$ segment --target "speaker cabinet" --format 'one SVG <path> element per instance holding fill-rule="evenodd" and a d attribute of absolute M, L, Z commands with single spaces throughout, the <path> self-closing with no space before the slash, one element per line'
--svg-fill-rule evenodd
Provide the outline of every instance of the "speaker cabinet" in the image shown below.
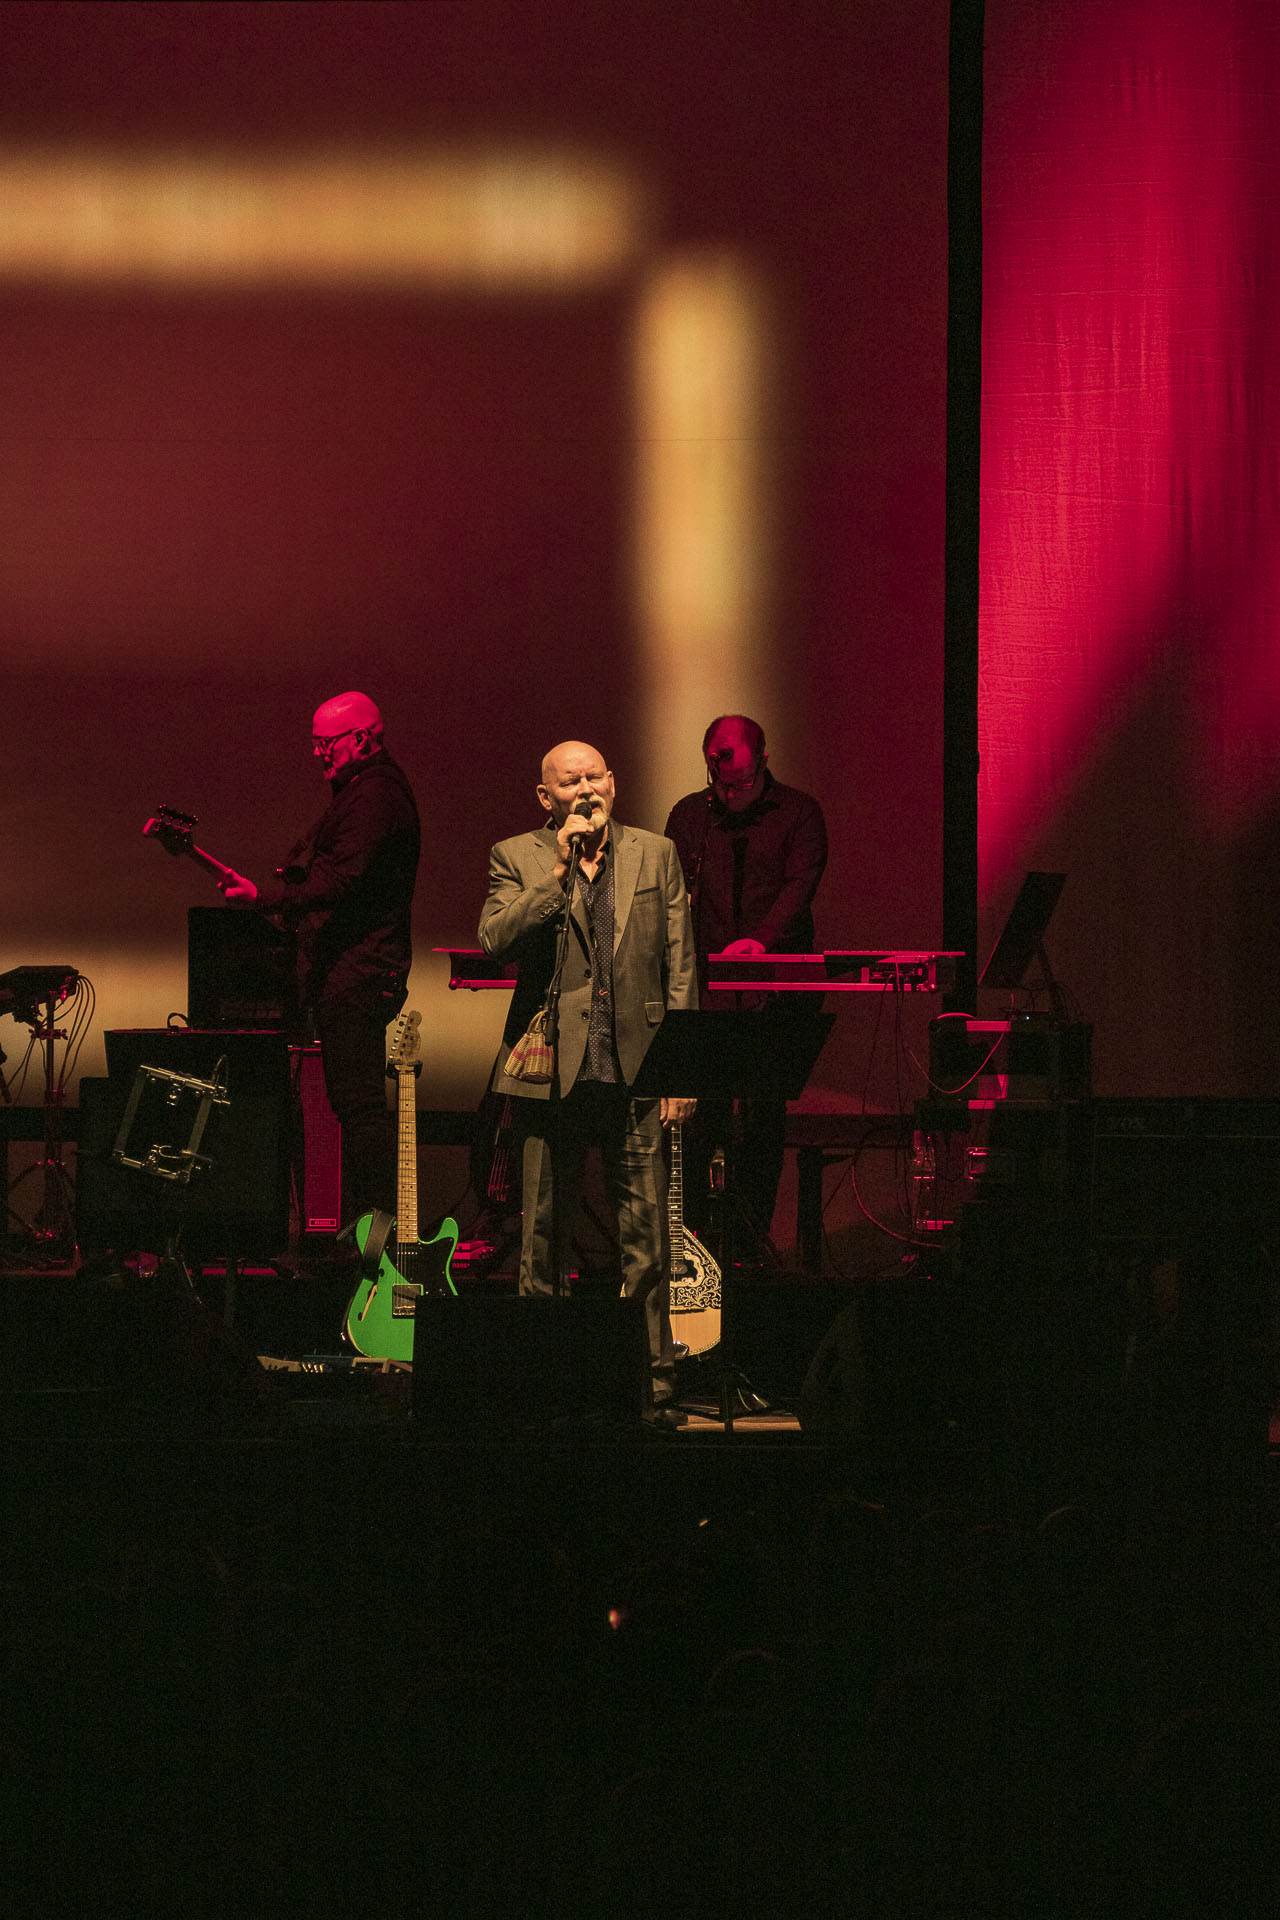
<path fill-rule="evenodd" d="M 839 1312 L 814 1354 L 803 1381 L 798 1406 L 799 1425 L 809 1433 L 864 1432 L 868 1421 L 868 1384 L 860 1315 L 855 1301 Z"/>
<path fill-rule="evenodd" d="M 192 1029 L 200 1031 L 279 1028 L 291 1024 L 296 1006 L 296 967 L 293 938 L 276 930 L 266 918 L 232 907 L 201 906 L 188 909 L 188 1017 Z"/>
<path fill-rule="evenodd" d="M 1090 1220 L 1095 1245 L 1152 1242 L 1187 1244 L 1218 1234 L 1274 1239 L 1280 1229 L 1280 1100 L 1169 1097 L 1094 1100 L 1089 1195 Z"/>
<path fill-rule="evenodd" d="M 301 1232 L 308 1237 L 331 1238 L 341 1227 L 342 1193 L 341 1130 L 326 1093 L 320 1045 L 316 1044 L 291 1048 L 291 1062 L 301 1122 L 303 1151 L 298 1186 Z"/>
<path fill-rule="evenodd" d="M 416 1429 L 440 1434 L 513 1431 L 584 1420 L 623 1426 L 637 1423 L 648 1398 L 648 1357 L 643 1304 L 606 1291 L 563 1298 L 467 1294 L 457 1297 L 421 1296 L 416 1305 L 411 1406 Z"/>

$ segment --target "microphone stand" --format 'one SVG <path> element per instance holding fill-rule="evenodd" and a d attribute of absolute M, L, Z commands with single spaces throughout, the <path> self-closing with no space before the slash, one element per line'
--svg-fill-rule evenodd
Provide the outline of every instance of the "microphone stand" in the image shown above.
<path fill-rule="evenodd" d="M 562 1093 L 559 1080 L 560 1057 L 558 1015 L 562 973 L 566 961 L 571 913 L 584 835 L 574 837 L 564 883 L 565 899 L 560 921 L 556 960 L 547 996 L 547 1029 L 554 1039 L 556 1068 L 551 1097 L 554 1104 L 552 1132 L 551 1199 L 551 1237 L 553 1256 L 552 1294 L 559 1299 L 566 1293 L 566 1251 L 563 1232 L 564 1213 L 560 1177 L 563 1155 Z M 571 810 L 580 817 L 590 818 L 591 805 L 583 798 Z"/>

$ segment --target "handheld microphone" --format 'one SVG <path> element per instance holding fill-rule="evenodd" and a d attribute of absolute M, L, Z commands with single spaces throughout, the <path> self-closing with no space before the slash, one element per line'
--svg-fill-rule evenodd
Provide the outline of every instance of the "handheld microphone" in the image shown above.
<path fill-rule="evenodd" d="M 571 891 L 575 881 L 583 849 L 583 840 L 586 836 L 573 836 L 570 847 L 569 862 L 565 883 L 566 887 Z M 590 820 L 593 810 L 593 801 L 591 797 L 581 796 L 572 807 L 570 817 L 580 817 Z"/>

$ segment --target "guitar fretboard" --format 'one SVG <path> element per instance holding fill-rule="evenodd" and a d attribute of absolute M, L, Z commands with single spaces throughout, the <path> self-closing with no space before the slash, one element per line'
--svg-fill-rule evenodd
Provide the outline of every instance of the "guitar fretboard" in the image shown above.
<path fill-rule="evenodd" d="M 669 1223 L 673 1245 L 678 1247 L 682 1243 L 683 1228 L 682 1137 L 682 1125 L 674 1122 L 669 1128 L 670 1144 L 670 1163 L 668 1201 Z"/>
<path fill-rule="evenodd" d="M 417 1136 L 414 1068 L 412 1062 L 396 1065 L 397 1085 L 397 1209 L 396 1240 L 400 1247 L 416 1247 L 418 1240 L 417 1166 Z"/>

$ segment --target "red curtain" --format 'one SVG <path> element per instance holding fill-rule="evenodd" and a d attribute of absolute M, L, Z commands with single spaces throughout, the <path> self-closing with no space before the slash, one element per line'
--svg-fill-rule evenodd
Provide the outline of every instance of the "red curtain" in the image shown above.
<path fill-rule="evenodd" d="M 984 180 L 984 324 L 981 588 L 981 884 L 984 924 L 992 938 L 1024 869 L 1051 866 L 1070 875 L 1048 942 L 1052 961 L 1095 1028 L 1095 1084 L 1100 1092 L 1247 1094 L 1274 1090 L 1280 1026 L 1274 1004 L 1277 797 L 1280 793 L 1280 675 L 1276 643 L 1280 590 L 1280 339 L 1274 323 L 1280 175 L 1274 104 L 1280 65 L 1280 11 L 1261 0 L 987 0 Z"/>

